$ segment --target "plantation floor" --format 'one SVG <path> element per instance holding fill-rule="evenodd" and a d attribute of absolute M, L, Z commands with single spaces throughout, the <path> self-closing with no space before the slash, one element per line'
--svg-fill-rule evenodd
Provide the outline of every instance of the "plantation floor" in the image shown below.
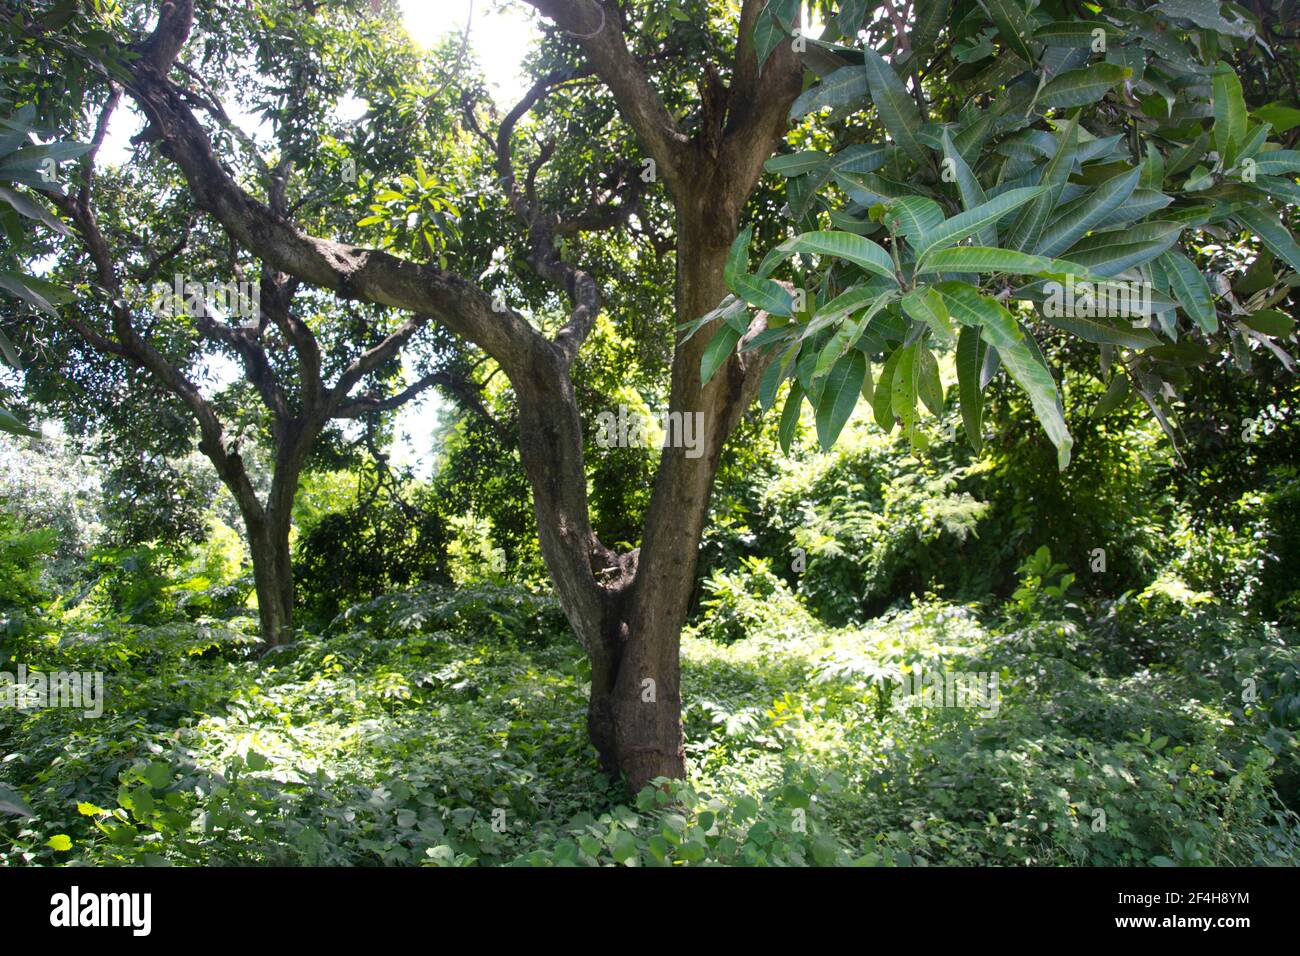
<path fill-rule="evenodd" d="M 395 594 L 347 613 L 329 633 L 262 657 L 250 653 L 249 622 L 107 628 L 27 640 L 22 652 L 30 669 L 100 669 L 107 672 L 108 706 L 99 720 L 55 710 L 0 713 L 5 755 L 0 781 L 31 807 L 35 818 L 0 823 L 0 861 L 11 863 L 546 864 L 1130 864 L 1295 864 L 1300 827 L 1276 794 L 1293 780 L 1294 738 L 1284 725 L 1298 656 L 1268 632 L 1231 617 L 1149 604 L 1088 627 L 1048 619 L 984 620 L 971 609 L 931 601 L 860 627 L 832 629 L 785 607 L 730 644 L 689 632 L 683 644 L 689 782 L 628 797 L 598 774 L 585 735 L 586 664 L 550 602 L 509 588 Z M 998 695 L 977 706 L 900 706 L 902 678 L 920 672 L 996 679 Z M 1262 701 L 1253 707 L 1233 699 L 1242 673 L 1254 674 Z M 1179 648 L 1179 659 L 1149 654 L 1156 645 Z"/>

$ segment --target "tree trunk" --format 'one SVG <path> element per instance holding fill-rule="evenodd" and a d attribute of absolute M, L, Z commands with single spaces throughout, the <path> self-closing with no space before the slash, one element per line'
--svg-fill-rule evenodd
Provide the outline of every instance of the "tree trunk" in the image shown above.
<path fill-rule="evenodd" d="M 295 595 L 289 535 L 289 522 L 284 520 L 250 519 L 245 516 L 253 566 L 255 585 L 262 635 L 268 646 L 276 646 L 291 641 Z"/>
<path fill-rule="evenodd" d="M 705 387 L 700 384 L 700 359 L 714 328 L 703 329 L 676 354 L 673 369 L 671 411 L 703 415 L 704 454 L 690 459 L 683 448 L 664 448 L 645 522 L 645 529 L 634 575 L 612 605 L 598 641 L 591 641 L 592 687 L 588 721 L 589 735 L 607 772 L 622 772 L 634 793 L 656 777 L 683 779 L 685 768 L 679 652 L 681 631 L 687 620 L 697 569 L 699 543 L 707 520 L 711 490 L 726 439 L 740 419 L 752 390 L 744 387 L 746 379 L 734 358 Z M 725 225 L 696 223 L 679 218 L 676 321 L 684 322 L 711 311 L 726 294 L 722 272 L 731 237 Z"/>

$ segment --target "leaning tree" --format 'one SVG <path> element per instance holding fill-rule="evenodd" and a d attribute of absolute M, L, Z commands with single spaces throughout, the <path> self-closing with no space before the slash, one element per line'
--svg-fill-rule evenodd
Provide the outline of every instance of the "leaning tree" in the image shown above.
<path fill-rule="evenodd" d="M 426 250 L 361 246 L 330 217 L 307 220 L 283 199 L 287 167 L 261 184 L 234 176 L 221 151 L 239 147 L 238 136 L 218 136 L 220 108 L 198 85 L 220 26 L 187 0 L 166 0 L 151 31 L 106 71 L 149 120 L 152 145 L 180 175 L 192 204 L 259 268 L 272 307 L 269 319 L 302 358 L 313 350 L 291 308 L 275 311 L 276 290 L 295 287 L 409 315 L 374 358 L 430 320 L 481 350 L 511 383 L 520 456 L 532 490 L 539 542 L 559 599 L 593 666 L 588 731 L 605 767 L 625 773 L 632 786 L 684 774 L 679 655 L 714 478 L 727 440 L 756 398 L 769 407 L 785 392 L 782 435 L 788 443 L 808 399 L 823 446 L 832 444 L 861 397 L 881 424 L 923 442 L 919 408 L 940 411 L 945 401 L 935 352 L 955 350 L 962 415 L 971 442 L 981 442 L 981 389 L 1003 368 L 1026 392 L 1065 466 L 1072 447 L 1055 381 L 1037 338 L 1065 334 L 1097 345 L 1109 403 L 1141 399 L 1170 430 L 1180 382 L 1212 352 L 1276 350 L 1290 330 L 1276 309 L 1291 292 L 1287 275 L 1273 275 L 1248 302 L 1234 299 L 1196 256 L 1207 240 L 1261 242 L 1280 263 L 1300 271 L 1300 252 L 1271 202 L 1294 203 L 1299 155 L 1276 141 L 1295 125 L 1288 106 L 1260 101 L 1259 91 L 1285 88 L 1290 60 L 1271 61 L 1271 30 L 1289 28 L 1276 9 L 1261 6 L 1252 18 L 1212 0 L 1105 0 L 1081 12 L 1062 1 L 952 0 L 814 2 L 807 22 L 797 0 L 528 1 L 546 20 L 553 61 L 524 100 L 489 131 L 472 108 L 466 125 L 492 145 L 496 184 L 515 220 L 500 227 L 503 242 L 524 243 L 529 270 L 567 297 L 566 319 L 548 331 L 473 280 L 431 220 Z M 703 455 L 668 446 L 661 453 L 638 548 L 618 552 L 596 538 L 589 511 L 584 433 L 571 372 L 602 310 L 603 284 L 583 263 L 581 238 L 648 218 L 645 178 L 618 174 L 586 211 L 559 213 L 536 187 L 556 149 L 542 143 L 518 169 L 519 121 L 579 77 L 598 82 L 641 148 L 636 163 L 668 206 L 676 271 L 668 411 L 702 416 Z M 110 329 L 78 328 L 96 347 L 142 366 L 164 383 L 171 373 L 127 315 L 114 307 Z M 766 173 L 785 179 L 787 231 L 753 264 L 752 200 Z M 199 420 L 202 445 L 236 495 L 241 479 L 220 422 L 184 382 L 171 383 Z M 1151 306 L 1135 318 L 1059 304 L 1060 287 L 1095 291 L 1121 281 Z M 332 399 L 347 408 L 355 381 L 345 379 L 285 417 L 285 435 L 319 424 Z M 261 601 L 282 601 L 284 547 L 270 534 L 270 549 L 253 548 Z M 262 328 L 231 333 L 256 385 Z M 94 253 L 92 208 L 75 197 L 59 202 Z M 1264 77 L 1247 95 L 1233 64 L 1262 60 Z M 245 512 L 250 540 L 266 534 L 258 508 Z M 112 285 L 113 255 L 99 251 L 100 283 Z M 271 619 L 267 640 L 285 636 Z"/>

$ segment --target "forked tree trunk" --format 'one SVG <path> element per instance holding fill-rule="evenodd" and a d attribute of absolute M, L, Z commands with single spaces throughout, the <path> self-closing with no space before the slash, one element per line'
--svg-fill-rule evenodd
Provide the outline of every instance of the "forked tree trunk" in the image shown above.
<path fill-rule="evenodd" d="M 598 641 L 591 641 L 592 685 L 588 719 L 589 735 L 607 772 L 622 773 L 634 792 L 657 777 L 685 778 L 679 638 L 687 619 L 696 576 L 699 545 L 708 514 L 711 490 L 724 443 L 742 415 L 749 391 L 733 362 L 704 387 L 700 385 L 700 359 L 711 332 L 705 329 L 680 350 L 674 363 L 671 411 L 703 415 L 703 455 L 689 459 L 682 448 L 665 448 L 645 519 L 645 530 L 634 573 L 611 599 Z M 677 321 L 691 320 L 715 308 L 726 292 L 722 272 L 731 236 L 716 226 L 682 219 L 678 227 Z"/>

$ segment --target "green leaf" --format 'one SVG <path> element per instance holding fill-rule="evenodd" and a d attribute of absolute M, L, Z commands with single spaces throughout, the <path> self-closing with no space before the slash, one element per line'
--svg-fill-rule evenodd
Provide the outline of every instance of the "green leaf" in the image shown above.
<path fill-rule="evenodd" d="M 892 258 L 882 247 L 866 238 L 842 231 L 818 231 L 803 234 L 781 245 L 789 253 L 806 253 L 830 256 L 852 262 L 871 273 L 897 282 Z"/>
<path fill-rule="evenodd" d="M 1047 186 L 1034 186 L 1008 190 L 980 205 L 951 217 L 926 236 L 924 248 L 918 256 L 918 263 L 924 262 L 930 254 L 960 241 L 988 226 L 996 223 L 1004 216 L 1032 201 L 1036 202 L 1044 195 Z"/>
<path fill-rule="evenodd" d="M 876 383 L 872 404 L 873 415 L 878 425 L 888 433 L 894 428 L 896 422 L 893 412 L 892 392 L 894 376 L 904 349 L 899 347 L 886 359 L 880 376 Z"/>
<path fill-rule="evenodd" d="M 891 200 L 885 204 L 884 224 L 893 232 L 905 236 L 914 247 L 919 247 L 927 234 L 945 221 L 941 207 L 931 199 L 918 196 L 908 196 Z"/>
<path fill-rule="evenodd" d="M 865 78 L 882 123 L 894 141 L 913 159 L 921 163 L 927 162 L 928 154 L 916 137 L 924 121 L 919 108 L 892 67 L 872 49 L 868 47 L 864 50 L 865 58 Z"/>
<path fill-rule="evenodd" d="M 1017 275 L 1038 275 L 1050 270 L 1054 261 L 1048 257 L 1003 249 L 978 246 L 959 246 L 939 250 L 928 255 L 923 264 L 917 268 L 917 274 L 934 273 L 1005 273 Z"/>
<path fill-rule="evenodd" d="M 813 150 L 804 150 L 792 154 L 780 155 L 773 157 L 765 162 L 764 167 L 767 172 L 780 175 L 788 178 L 800 176 L 829 166 L 831 158 L 827 154 Z"/>
<path fill-rule="evenodd" d="M 914 448 L 921 448 L 925 445 L 923 437 L 917 428 L 918 413 L 917 409 L 919 368 L 917 359 L 919 344 L 914 342 L 899 349 L 899 357 L 894 371 L 891 398 L 891 409 L 895 417 L 901 424 L 904 433 Z"/>
<path fill-rule="evenodd" d="M 963 326 L 959 334 L 956 355 L 956 362 L 959 390 L 959 399 L 964 431 L 971 446 L 977 456 L 982 453 L 982 438 L 983 396 L 980 384 L 980 372 L 987 346 L 976 327 Z"/>
<path fill-rule="evenodd" d="M 1221 62 L 1216 65 L 1212 81 L 1212 99 L 1214 122 L 1212 129 L 1215 147 L 1224 163 L 1225 168 L 1231 166 L 1236 152 L 1246 136 L 1247 122 L 1247 112 L 1240 80 L 1231 66 Z"/>
<path fill-rule="evenodd" d="M 41 433 L 27 425 L 6 409 L 0 406 L 0 432 L 27 437 L 41 437 Z"/>
<path fill-rule="evenodd" d="M 931 288 L 918 288 L 912 290 L 902 298 L 901 303 L 903 309 L 912 319 L 926 323 L 940 340 L 950 343 L 954 338 L 954 334 L 947 311 L 941 296 Z"/>
<path fill-rule="evenodd" d="M 1300 172 L 1300 151 L 1280 149 L 1261 152 L 1254 158 L 1255 164 L 1255 169 L 1258 174 L 1275 175 L 1282 175 Z"/>
<path fill-rule="evenodd" d="M 1207 333 L 1215 332 L 1219 325 L 1213 298 L 1206 278 L 1184 254 L 1171 250 L 1160 255 L 1159 261 L 1167 276 L 1174 294 L 1188 316 Z"/>
<path fill-rule="evenodd" d="M 1054 211 L 1074 163 L 1077 144 L 1079 118 L 1077 112 L 1060 135 L 1056 152 L 1043 169 L 1039 182 L 1042 191 L 1023 208 L 1011 226 L 1008 234 L 1000 245 L 1022 251 L 1032 251 L 1038 242 L 1044 227 Z"/>
<path fill-rule="evenodd" d="M 707 385 L 713 376 L 731 356 L 741 336 L 732 326 L 724 323 L 715 334 L 706 347 L 701 359 L 701 385 Z"/>
<path fill-rule="evenodd" d="M 1000 303 L 965 283 L 944 282 L 935 287 L 946 300 L 950 313 L 964 323 L 979 326 L 984 340 L 995 350 L 1010 375 L 1027 394 L 1039 420 L 1058 452 L 1058 465 L 1062 470 L 1068 465 L 1073 442 L 1061 411 L 1056 384 L 1049 370 L 1039 360 L 1016 321 Z"/>
<path fill-rule="evenodd" d="M 868 75 L 861 66 L 855 64 L 840 68 L 817 84 L 804 91 L 795 101 L 789 113 L 789 120 L 794 121 L 822 108 L 848 105 L 864 99 L 868 93 Z"/>
<path fill-rule="evenodd" d="M 1174 244 L 1182 230 L 1183 223 L 1156 221 L 1139 224 L 1130 228 L 1094 234 L 1077 243 L 1068 253 L 1070 260 L 1086 267 L 1100 276 L 1112 276 L 1155 258 Z"/>
<path fill-rule="evenodd" d="M 1246 38 L 1253 36 L 1255 31 L 1253 25 L 1248 21 L 1240 18 L 1230 22 L 1221 15 L 1220 10 L 1223 4 L 1220 0 L 1163 0 L 1151 8 L 1151 12 L 1158 11 L 1166 17 L 1189 20 L 1197 26 L 1219 33 Z"/>
<path fill-rule="evenodd" d="M 1043 310 L 1042 315 L 1048 323 L 1089 342 L 1138 349 L 1150 348 L 1160 344 L 1160 339 L 1148 329 L 1132 326 L 1132 320 L 1115 320 L 1111 318 L 1074 315 L 1055 310 Z"/>
<path fill-rule="evenodd" d="M 72 842 L 70 837 L 65 834 L 59 834 L 51 837 L 45 844 L 57 852 L 66 852 L 72 849 Z"/>
<path fill-rule="evenodd" d="M 1062 214 L 1046 227 L 1035 248 L 1036 253 L 1048 256 L 1058 256 L 1103 221 L 1113 211 L 1125 203 L 1133 192 L 1142 173 L 1141 169 L 1136 167 L 1109 179 L 1092 191 L 1062 209 Z"/>
<path fill-rule="evenodd" d="M 0 288 L 7 291 L 38 309 L 52 316 L 57 317 L 57 312 L 47 299 L 34 290 L 27 282 L 27 277 L 19 273 L 7 272 L 0 272 Z"/>
<path fill-rule="evenodd" d="M 769 363 L 760 381 L 759 392 L 759 397 L 761 409 L 765 414 L 773 405 L 780 385 L 788 375 L 791 369 L 791 363 L 797 352 L 795 346 L 790 346 L 780 358 Z"/>
<path fill-rule="evenodd" d="M 1067 109 L 1090 104 L 1102 99 L 1111 88 L 1133 74 L 1130 68 L 1104 62 L 1063 73 L 1047 83 L 1041 91 L 1036 104 L 1042 108 Z"/>
<path fill-rule="evenodd" d="M 1123 33 L 1110 24 L 1099 21 L 1071 20 L 1067 21 L 1054 21 L 1034 30 L 1033 39 L 1048 46 L 1076 49 L 1091 49 L 1094 43 L 1094 32 L 1099 28 L 1105 33 L 1108 43 L 1123 37 Z"/>
<path fill-rule="evenodd" d="M 0 330 L 0 359 L 15 369 L 21 370 L 23 366 L 17 350 L 7 336 Z"/>
<path fill-rule="evenodd" d="M 1300 109 L 1287 105 L 1280 100 L 1252 111 L 1252 115 L 1258 122 L 1269 124 L 1279 136 L 1300 125 Z"/>
<path fill-rule="evenodd" d="M 866 360 L 864 355 L 856 350 L 851 350 L 840 358 L 829 372 L 816 412 L 816 423 L 819 443 L 823 450 L 829 450 L 834 444 L 857 403 L 866 373 Z"/>
<path fill-rule="evenodd" d="M 987 202 L 986 194 L 963 156 L 953 143 L 946 128 L 941 137 L 945 163 L 951 170 L 956 181 L 964 210 L 968 211 Z M 978 231 L 978 241 L 984 246 L 995 246 L 997 242 L 996 226 L 991 224 Z"/>
<path fill-rule="evenodd" d="M 798 425 L 802 403 L 805 393 L 800 383 L 796 381 L 792 385 L 784 406 L 778 430 L 778 436 L 781 447 L 784 453 L 789 454 L 795 432 Z"/>
<path fill-rule="evenodd" d="M 984 4 L 1004 43 L 1022 59 L 1026 65 L 1034 65 L 1037 61 L 1027 40 L 1033 32 L 1033 25 L 1024 7 L 1016 0 L 984 0 Z"/>
<path fill-rule="evenodd" d="M 61 235 L 68 236 L 73 235 L 66 225 L 55 217 L 46 209 L 25 196 L 0 186 L 0 198 L 23 216 L 40 222 Z"/>
<path fill-rule="evenodd" d="M 918 390 L 921 400 L 935 417 L 941 417 L 944 411 L 945 399 L 938 363 L 928 348 L 918 342 L 916 355 Z"/>
<path fill-rule="evenodd" d="M 1294 270 L 1300 273 L 1300 248 L 1287 230 L 1278 220 L 1271 209 L 1266 209 L 1254 206 L 1244 206 L 1234 211 L 1233 215 L 1257 235 L 1265 246 L 1276 256 L 1285 261 Z"/>
<path fill-rule="evenodd" d="M 728 288 L 737 295 L 743 295 L 736 287 L 736 283 L 739 277 L 748 273 L 749 263 L 749 249 L 752 237 L 752 226 L 748 226 L 737 235 L 730 248 L 724 266 L 724 281 Z"/>
<path fill-rule="evenodd" d="M 750 305 L 777 316 L 790 317 L 793 313 L 793 298 L 790 292 L 773 280 L 742 274 L 733 277 L 732 288 L 734 292 Z"/>
<path fill-rule="evenodd" d="M 1241 318 L 1241 322 L 1250 328 L 1260 333 L 1274 337 L 1285 337 L 1291 334 L 1295 326 L 1295 319 L 1276 309 L 1266 309 Z"/>
<path fill-rule="evenodd" d="M 773 51 L 788 35 L 787 31 L 777 20 L 770 6 L 765 6 L 756 19 L 753 31 L 753 44 L 760 73 Z"/>
<path fill-rule="evenodd" d="M 1102 397 L 1091 413 L 1091 417 L 1099 419 L 1107 416 L 1122 406 L 1131 393 L 1130 383 L 1127 375 L 1122 372 L 1116 372 Z"/>
<path fill-rule="evenodd" d="M 947 23 L 952 0 L 916 0 L 912 7 L 914 16 L 913 24 L 910 34 L 910 45 L 913 50 L 928 50 L 945 23 Z"/>

